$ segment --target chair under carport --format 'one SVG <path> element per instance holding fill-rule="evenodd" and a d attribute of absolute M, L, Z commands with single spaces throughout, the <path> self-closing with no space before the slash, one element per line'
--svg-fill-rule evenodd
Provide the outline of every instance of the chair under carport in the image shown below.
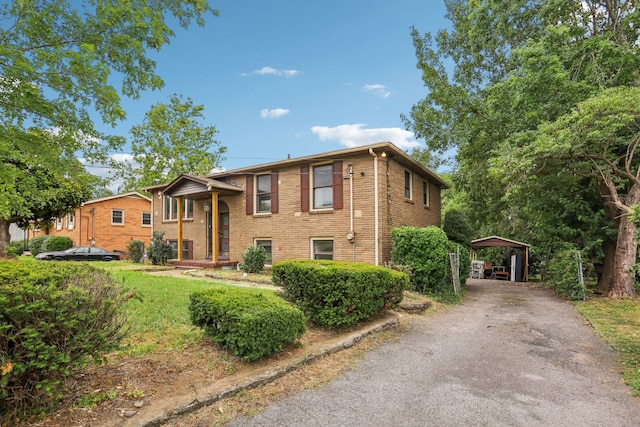
<path fill-rule="evenodd" d="M 481 249 L 493 247 L 509 247 L 519 249 L 524 253 L 512 256 L 511 265 L 509 270 L 503 271 L 500 269 L 495 269 L 491 266 L 492 278 L 497 279 L 510 279 L 514 281 L 524 282 L 528 281 L 529 253 L 529 249 L 531 245 L 497 236 L 492 236 L 474 240 L 471 243 L 472 277 L 475 276 L 478 263 L 474 264 L 477 259 L 477 251 Z M 485 278 L 484 272 L 478 279 L 479 278 Z"/>

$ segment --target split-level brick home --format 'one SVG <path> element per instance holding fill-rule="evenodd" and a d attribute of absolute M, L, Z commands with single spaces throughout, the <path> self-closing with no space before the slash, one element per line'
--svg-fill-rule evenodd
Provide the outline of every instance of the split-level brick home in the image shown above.
<path fill-rule="evenodd" d="M 268 254 L 268 263 L 289 259 L 328 259 L 363 262 L 378 265 L 391 260 L 391 228 L 404 225 L 424 227 L 441 224 L 441 190 L 449 187 L 443 180 L 391 143 L 384 142 L 371 145 L 285 160 L 201 176 L 181 175 L 172 182 L 147 188 L 152 195 L 153 229 L 164 232 L 164 238 L 173 245 L 176 262 L 209 260 L 212 266 L 232 265 L 242 259 L 242 255 L 250 245 L 264 246 Z"/>
<path fill-rule="evenodd" d="M 97 246 L 108 250 L 125 252 L 130 240 L 139 240 L 148 245 L 151 240 L 152 223 L 151 208 L 151 198 L 137 192 L 130 192 L 123 194 L 99 198 L 88 201 L 72 213 L 62 218 L 57 218 L 49 228 L 32 231 L 32 235 L 46 234 L 69 237 L 73 242 L 74 246 Z"/>

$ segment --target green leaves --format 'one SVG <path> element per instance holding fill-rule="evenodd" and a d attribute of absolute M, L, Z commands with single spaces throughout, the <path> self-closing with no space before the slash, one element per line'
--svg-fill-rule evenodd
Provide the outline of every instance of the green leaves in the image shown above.
<path fill-rule="evenodd" d="M 143 123 L 132 127 L 131 151 L 134 157 L 132 163 L 119 165 L 119 175 L 124 178 L 124 190 L 136 190 L 162 182 L 171 181 L 183 173 L 195 175 L 207 175 L 220 165 L 227 148 L 214 139 L 217 132 L 216 127 L 204 125 L 203 106 L 195 104 L 190 98 L 184 99 L 175 93 L 168 104 L 160 103 L 153 105 L 145 115 Z"/>

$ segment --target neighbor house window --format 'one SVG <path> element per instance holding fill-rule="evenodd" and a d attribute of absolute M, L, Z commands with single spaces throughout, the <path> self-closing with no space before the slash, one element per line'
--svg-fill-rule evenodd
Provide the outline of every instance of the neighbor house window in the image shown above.
<path fill-rule="evenodd" d="M 169 221 L 178 219 L 178 198 L 175 198 L 165 195 L 164 200 L 164 214 L 163 219 Z M 193 219 L 193 200 L 187 199 L 183 199 L 183 219 Z"/>
<path fill-rule="evenodd" d="M 142 226 L 148 227 L 146 226 L 151 226 L 151 212 L 142 212 Z"/>
<path fill-rule="evenodd" d="M 312 255 L 313 259 L 318 260 L 333 260 L 333 240 L 312 240 Z"/>
<path fill-rule="evenodd" d="M 405 170 L 404 175 L 404 190 L 405 198 L 408 199 L 412 199 L 412 173 L 409 171 Z"/>
<path fill-rule="evenodd" d="M 55 222 L 56 222 L 56 229 L 58 230 L 62 230 L 63 226 L 62 225 L 62 219 L 58 218 L 57 218 Z"/>
<path fill-rule="evenodd" d="M 265 174 L 256 176 L 256 213 L 271 213 L 271 188 L 272 180 L 270 174 Z"/>
<path fill-rule="evenodd" d="M 73 230 L 75 227 L 75 215 L 72 213 L 68 215 L 68 220 L 67 218 L 68 224 L 68 228 L 69 230 Z"/>
<path fill-rule="evenodd" d="M 124 225 L 124 211 L 122 210 L 116 209 L 112 209 L 112 224 L 115 225 Z"/>
<path fill-rule="evenodd" d="M 424 207 L 428 207 L 429 205 L 429 185 L 427 181 L 423 181 L 423 203 Z"/>
<path fill-rule="evenodd" d="M 267 259 L 266 257 L 265 264 L 267 265 L 271 265 L 272 263 L 272 241 L 267 239 L 256 239 L 255 241 L 255 245 L 264 248 L 267 254 Z"/>
<path fill-rule="evenodd" d="M 333 168 L 331 163 L 326 165 L 314 166 L 312 169 L 312 181 L 313 209 L 324 209 L 333 207 Z"/>

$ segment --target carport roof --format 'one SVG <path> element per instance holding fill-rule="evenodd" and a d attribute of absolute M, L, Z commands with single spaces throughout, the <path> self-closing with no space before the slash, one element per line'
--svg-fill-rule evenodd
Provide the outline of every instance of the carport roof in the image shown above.
<path fill-rule="evenodd" d="M 491 236 L 483 238 L 474 240 L 471 243 L 471 249 L 477 249 L 491 247 L 506 247 L 525 248 L 529 248 L 531 245 L 497 236 Z"/>

